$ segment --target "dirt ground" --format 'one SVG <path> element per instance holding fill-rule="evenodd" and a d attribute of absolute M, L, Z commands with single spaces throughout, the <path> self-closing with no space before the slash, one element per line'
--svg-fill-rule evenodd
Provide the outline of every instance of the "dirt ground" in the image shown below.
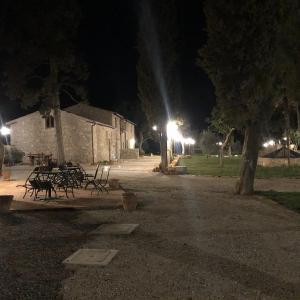
<path fill-rule="evenodd" d="M 27 213 L 26 217 L 16 215 L 27 221 L 13 221 L 15 216 L 0 216 L 1 256 L 0 270 L 2 299 L 56 299 L 61 297 L 65 299 L 228 299 L 300 299 L 300 216 L 264 198 L 235 196 L 232 191 L 236 179 L 202 176 L 167 176 L 149 171 L 156 162 L 153 158 L 146 161 L 125 163 L 119 167 L 117 165 L 113 177 L 119 177 L 124 188 L 137 194 L 140 204 L 139 209 L 131 213 L 127 213 L 120 209 L 110 210 L 86 210 L 62 212 L 51 212 Z M 119 253 L 107 267 L 78 267 L 72 271 L 66 270 L 60 263 L 76 249 L 85 247 L 118 249 Z M 87 232 L 104 223 L 139 223 L 139 227 L 131 236 L 90 236 Z M 300 180 L 276 179 L 272 180 L 258 180 L 255 187 L 259 190 L 300 191 Z"/>

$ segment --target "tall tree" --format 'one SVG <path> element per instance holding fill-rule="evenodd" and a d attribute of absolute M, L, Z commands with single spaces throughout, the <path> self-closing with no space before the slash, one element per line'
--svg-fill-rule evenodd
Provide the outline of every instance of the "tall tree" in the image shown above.
<path fill-rule="evenodd" d="M 208 39 L 207 43 L 200 52 L 200 64 L 206 71 L 214 85 L 219 108 L 234 127 L 245 131 L 244 145 L 239 179 L 236 191 L 241 194 L 252 194 L 259 149 L 261 142 L 261 136 L 262 124 L 267 121 L 273 109 L 273 102 L 276 97 L 276 55 L 278 36 L 278 14 L 281 0 L 246 0 L 242 2 L 235 0 L 228 1 L 224 0 L 216 0 L 214 1 L 206 1 L 205 6 Z"/>
<path fill-rule="evenodd" d="M 149 124 L 158 125 L 160 132 L 161 156 L 161 166 L 164 171 L 168 165 L 167 152 L 167 140 L 166 125 L 168 121 L 174 114 L 174 104 L 178 99 L 178 95 L 176 81 L 176 63 L 177 59 L 176 48 L 177 33 L 176 28 L 176 8 L 174 0 L 163 1 L 147 0 L 141 1 L 138 40 L 138 48 L 139 58 L 137 66 L 137 74 L 138 96 L 141 102 Z"/>
<path fill-rule="evenodd" d="M 9 97 L 21 101 L 24 107 L 39 105 L 41 113 L 48 115 L 52 109 L 54 115 L 57 146 L 57 159 L 59 164 L 65 160 L 64 152 L 60 105 L 61 96 L 64 94 L 75 100 L 84 96 L 82 82 L 87 78 L 87 71 L 85 65 L 77 59 L 75 48 L 75 41 L 80 19 L 80 8 L 76 0 L 46 0 L 42 2 L 37 0 L 21 1 L 13 1 L 6 0 L 3 5 L 1 33 L 1 54 L 3 70 L 3 82 Z"/>

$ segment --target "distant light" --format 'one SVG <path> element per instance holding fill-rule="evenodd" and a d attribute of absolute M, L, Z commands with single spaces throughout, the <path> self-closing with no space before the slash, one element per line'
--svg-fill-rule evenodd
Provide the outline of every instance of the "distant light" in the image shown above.
<path fill-rule="evenodd" d="M 287 141 L 287 137 L 283 137 L 283 140 Z"/>
<path fill-rule="evenodd" d="M 194 145 L 195 144 L 195 140 L 193 138 L 189 137 L 184 139 L 184 143 L 188 145 Z"/>
<path fill-rule="evenodd" d="M 129 147 L 130 149 L 134 149 L 135 145 L 135 139 L 133 138 L 129 140 Z"/>
<path fill-rule="evenodd" d="M 270 140 L 266 142 L 263 144 L 263 147 L 268 148 L 266 147 L 273 146 L 275 145 L 275 141 L 274 140 Z"/>
<path fill-rule="evenodd" d="M 152 129 L 155 131 L 157 131 L 158 127 L 157 129 L 157 125 L 153 125 L 155 126 L 152 126 Z"/>
<path fill-rule="evenodd" d="M 222 146 L 223 144 L 221 141 L 219 142 L 217 142 L 216 145 Z"/>
<path fill-rule="evenodd" d="M 1 135 L 5 136 L 10 134 L 11 131 L 10 128 L 4 126 L 0 129 Z"/>
<path fill-rule="evenodd" d="M 263 144 L 263 147 L 266 148 L 270 145 L 268 144 L 267 142 Z"/>

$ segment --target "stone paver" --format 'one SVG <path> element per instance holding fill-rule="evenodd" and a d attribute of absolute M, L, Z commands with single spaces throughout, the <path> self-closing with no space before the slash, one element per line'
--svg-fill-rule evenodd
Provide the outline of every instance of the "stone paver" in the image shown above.
<path fill-rule="evenodd" d="M 100 226 L 91 232 L 90 234 L 96 235 L 100 234 L 117 235 L 128 235 L 132 233 L 139 225 L 140 224 L 105 224 Z"/>
<path fill-rule="evenodd" d="M 112 249 L 80 249 L 74 253 L 62 262 L 68 266 L 76 266 L 80 265 L 87 266 L 99 266 L 103 267 L 108 265 L 118 252 L 118 250 Z"/>

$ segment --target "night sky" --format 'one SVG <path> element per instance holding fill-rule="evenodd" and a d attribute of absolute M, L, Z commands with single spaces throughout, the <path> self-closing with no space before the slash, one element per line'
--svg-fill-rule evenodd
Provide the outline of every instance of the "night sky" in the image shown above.
<path fill-rule="evenodd" d="M 88 64 L 90 75 L 87 85 L 90 104 L 108 109 L 117 110 L 123 101 L 135 103 L 137 101 L 136 66 L 138 55 L 136 47 L 136 39 L 138 27 L 138 1 L 130 0 L 100 2 L 82 1 L 83 20 L 79 34 L 79 52 Z M 204 29 L 205 23 L 202 10 L 202 1 L 196 0 L 178 1 L 178 20 L 179 40 L 178 53 L 179 57 L 178 70 L 183 98 L 183 105 L 186 115 L 190 120 L 194 129 L 200 129 L 207 126 L 205 120 L 209 115 L 215 101 L 212 85 L 203 71 L 196 65 L 197 51 L 205 42 L 206 37 Z M 10 103 L 2 97 L 1 112 L 3 119 L 8 120 L 26 114 L 14 103 Z"/>

